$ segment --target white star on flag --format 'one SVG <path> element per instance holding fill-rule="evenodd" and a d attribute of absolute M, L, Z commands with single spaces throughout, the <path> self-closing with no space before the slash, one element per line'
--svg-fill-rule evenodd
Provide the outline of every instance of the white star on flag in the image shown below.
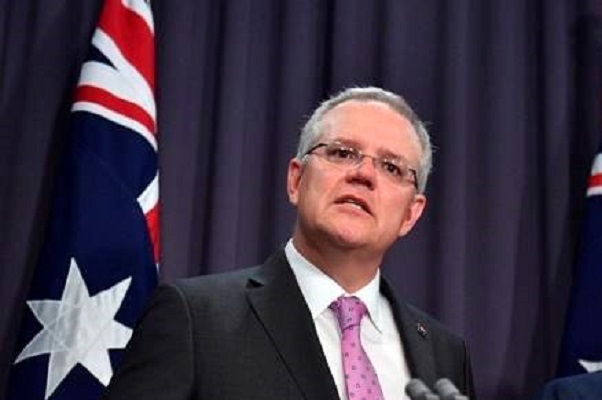
<path fill-rule="evenodd" d="M 578 360 L 579 364 L 589 373 L 600 371 L 602 370 L 602 361 L 592 361 L 584 360 L 580 359 L 581 360 Z"/>
<path fill-rule="evenodd" d="M 42 330 L 29 342 L 17 357 L 15 364 L 25 359 L 46 353 L 50 354 L 45 395 L 45 400 L 49 397 L 78 362 L 84 367 L 105 386 L 109 383 L 112 373 L 108 349 L 124 348 L 131 336 L 133 330 L 113 319 L 119 309 L 131 282 L 130 277 L 91 297 L 75 260 L 71 259 L 69 270 L 61 300 L 34 300 L 26 302 L 43 327 Z"/>

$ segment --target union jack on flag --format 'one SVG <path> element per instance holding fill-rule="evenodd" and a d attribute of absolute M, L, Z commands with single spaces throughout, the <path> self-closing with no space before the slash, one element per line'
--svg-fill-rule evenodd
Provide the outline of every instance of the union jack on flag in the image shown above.
<path fill-rule="evenodd" d="M 108 383 L 132 332 L 133 327 L 158 279 L 159 242 L 158 221 L 158 156 L 154 91 L 154 32 L 152 14 L 148 3 L 142 0 L 105 0 L 87 59 L 82 67 L 72 106 L 71 125 L 55 183 L 48 227 L 32 280 L 17 345 L 17 353 L 11 371 L 7 398 L 12 399 L 98 399 Z"/>

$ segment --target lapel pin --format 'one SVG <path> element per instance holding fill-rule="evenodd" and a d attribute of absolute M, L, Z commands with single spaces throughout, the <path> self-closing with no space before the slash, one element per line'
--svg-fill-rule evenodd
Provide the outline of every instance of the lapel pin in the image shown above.
<path fill-rule="evenodd" d="M 419 322 L 416 323 L 416 328 L 418 333 L 421 337 L 426 338 L 428 334 L 428 333 L 425 327 Z"/>

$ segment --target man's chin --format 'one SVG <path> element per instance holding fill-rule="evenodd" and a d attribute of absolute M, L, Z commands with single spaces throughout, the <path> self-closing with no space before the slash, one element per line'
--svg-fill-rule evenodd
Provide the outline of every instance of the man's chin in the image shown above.
<path fill-rule="evenodd" d="M 371 244 L 370 235 L 364 234 L 357 232 L 340 231 L 330 234 L 331 242 L 340 248 L 348 250 L 352 250 L 366 248 L 370 247 Z"/>

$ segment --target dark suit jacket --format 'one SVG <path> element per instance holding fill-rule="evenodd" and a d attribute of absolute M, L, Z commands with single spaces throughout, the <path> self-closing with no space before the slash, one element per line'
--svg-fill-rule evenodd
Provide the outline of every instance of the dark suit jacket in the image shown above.
<path fill-rule="evenodd" d="M 283 251 L 279 251 L 260 266 L 229 273 L 205 276 L 179 281 L 174 285 L 159 288 L 134 332 L 127 349 L 123 364 L 111 381 L 105 399 L 115 400 L 158 399 L 280 400 L 293 399 L 319 400 L 338 399 L 337 391 L 318 338 L 310 313 Z M 441 325 L 417 309 L 397 301 L 389 285 L 385 281 L 380 289 L 391 303 L 402 340 L 411 374 L 430 385 L 441 377 L 448 377 L 465 393 L 473 394 L 472 377 L 466 346 L 462 340 L 446 331 Z"/>
<path fill-rule="evenodd" d="M 555 379 L 547 384 L 539 395 L 532 400 L 597 400 L 602 398 L 602 372 L 591 373 Z"/>

